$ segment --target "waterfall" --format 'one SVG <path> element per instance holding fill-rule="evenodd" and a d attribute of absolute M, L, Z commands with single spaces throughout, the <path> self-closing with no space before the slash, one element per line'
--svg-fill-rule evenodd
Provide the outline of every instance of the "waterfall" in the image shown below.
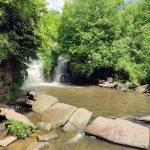
<path fill-rule="evenodd" d="M 38 87 L 42 85 L 43 86 L 58 86 L 62 85 L 58 83 L 67 83 L 69 82 L 68 65 L 69 59 L 67 57 L 59 56 L 57 61 L 57 65 L 54 70 L 53 78 L 53 82 L 51 83 L 46 83 L 44 78 L 44 74 L 43 65 L 42 61 L 38 60 L 34 60 L 30 65 L 29 63 L 27 71 L 28 73 L 28 77 L 26 81 L 25 81 L 23 86 L 22 89 L 27 89 L 31 87 L 36 87 L 34 86 Z"/>
<path fill-rule="evenodd" d="M 24 84 L 25 87 L 33 85 L 37 85 L 43 83 L 44 81 L 44 76 L 43 65 L 41 61 L 39 60 L 35 60 L 30 64 L 28 66 L 29 68 L 27 69 L 28 75 L 28 77 Z"/>
<path fill-rule="evenodd" d="M 59 56 L 57 62 L 57 66 L 55 67 L 54 74 L 54 82 L 59 83 L 68 83 L 69 81 L 68 66 L 69 59 L 66 55 L 66 57 L 62 56 Z"/>

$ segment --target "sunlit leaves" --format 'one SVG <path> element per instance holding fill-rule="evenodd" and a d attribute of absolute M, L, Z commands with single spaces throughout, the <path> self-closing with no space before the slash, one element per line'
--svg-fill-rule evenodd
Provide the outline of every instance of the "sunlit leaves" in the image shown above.
<path fill-rule="evenodd" d="M 50 70 L 51 70 L 54 65 L 56 60 L 54 60 L 54 56 L 57 52 L 59 47 L 58 40 L 58 29 L 60 22 L 60 14 L 58 12 L 51 10 L 53 11 L 50 11 L 46 14 L 42 16 L 39 23 L 39 27 L 37 31 L 36 32 L 41 38 L 42 42 L 41 46 L 38 51 L 39 53 L 40 51 L 44 64 L 45 73 L 47 73 L 48 74 Z"/>
<path fill-rule="evenodd" d="M 85 0 L 74 0 L 70 3 L 66 1 L 61 19 L 61 23 L 59 31 L 59 38 L 62 50 L 62 54 L 68 54 L 70 57 L 73 70 L 76 74 L 85 76 L 90 77 L 95 76 L 95 72 L 102 68 L 108 69 L 112 68 L 115 73 L 113 77 L 120 76 L 120 72 L 128 74 L 128 78 L 124 79 L 135 84 L 142 83 L 148 79 L 149 74 L 148 63 L 150 59 L 150 35 L 149 31 L 150 25 L 150 15 L 149 11 L 150 3 L 148 0 L 134 1 L 133 3 L 129 3 L 122 0 L 98 0 Z M 96 77 L 101 78 L 100 75 Z"/>

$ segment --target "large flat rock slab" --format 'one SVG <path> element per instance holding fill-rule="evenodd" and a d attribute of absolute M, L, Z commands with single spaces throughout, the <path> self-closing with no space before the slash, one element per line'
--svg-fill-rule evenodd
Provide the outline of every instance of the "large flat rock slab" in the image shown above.
<path fill-rule="evenodd" d="M 114 119 L 108 119 L 103 117 L 99 117 L 95 119 L 92 124 L 87 127 L 86 132 L 97 136 L 113 142 L 116 143 L 130 146 L 147 149 L 149 146 L 149 129 L 140 125 L 136 124 L 126 120 L 120 119 L 112 120 Z"/>
<path fill-rule="evenodd" d="M 67 121 L 70 117 L 77 109 L 76 107 L 62 103 L 57 103 L 57 104 L 53 106 L 49 109 L 46 111 L 42 113 L 41 114 L 41 121 L 44 122 L 49 122 L 56 126 L 56 127 L 61 126 L 63 126 Z"/>
<path fill-rule="evenodd" d="M 9 137 L 4 138 L 6 139 L 0 140 L 0 146 L 6 147 L 8 145 L 17 140 L 17 137 L 15 136 L 7 136 Z"/>
<path fill-rule="evenodd" d="M 21 114 L 16 112 L 12 109 L 0 108 L 0 116 L 4 116 L 7 118 L 5 119 L 20 121 L 18 122 L 22 122 L 29 125 L 33 127 L 35 127 L 35 125 L 25 116 Z"/>
<path fill-rule="evenodd" d="M 72 131 L 76 132 L 81 133 L 83 132 L 92 116 L 92 113 L 86 109 L 83 108 L 79 108 L 70 118 L 68 122 L 67 122 L 63 128 L 64 131 L 67 132 Z"/>
<path fill-rule="evenodd" d="M 36 142 L 34 143 L 33 143 L 30 145 L 29 146 L 26 150 L 45 150 L 49 147 L 49 143 L 47 142 Z"/>
<path fill-rule="evenodd" d="M 28 100 L 28 104 L 31 104 L 32 106 L 32 110 L 37 113 L 41 113 L 45 111 L 58 102 L 58 99 L 52 96 L 44 94 L 40 94 L 42 95 L 37 95 L 36 97 L 36 101 L 32 101 Z"/>

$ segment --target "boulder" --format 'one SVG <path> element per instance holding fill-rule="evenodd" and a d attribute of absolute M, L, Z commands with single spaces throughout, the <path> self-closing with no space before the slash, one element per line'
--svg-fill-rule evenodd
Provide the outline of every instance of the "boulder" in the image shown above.
<path fill-rule="evenodd" d="M 32 101 L 28 100 L 28 104 L 31 104 L 32 106 L 32 110 L 37 113 L 41 113 L 45 111 L 52 106 L 58 102 L 57 98 L 54 97 L 49 95 L 43 94 L 39 95 L 37 95 L 36 101 Z"/>
<path fill-rule="evenodd" d="M 44 142 L 58 138 L 58 134 L 56 133 L 50 133 L 45 135 L 39 136 L 38 137 L 38 141 L 40 142 Z"/>
<path fill-rule="evenodd" d="M 107 82 L 112 83 L 113 83 L 113 78 L 111 77 L 107 77 Z"/>
<path fill-rule="evenodd" d="M 145 127 L 131 122 L 126 120 L 121 119 L 117 119 L 113 120 L 114 119 L 109 119 L 102 117 L 98 117 L 87 127 L 86 132 L 93 135 L 100 137 L 115 143 L 131 146 L 141 148 L 147 149 L 149 146 L 149 129 Z"/>
<path fill-rule="evenodd" d="M 46 111 L 42 113 L 41 114 L 41 121 L 45 122 L 49 122 L 56 126 L 56 127 L 63 126 L 67 121 L 70 117 L 77 109 L 76 107 L 62 103 L 57 103 L 57 104 L 53 106 L 49 109 Z"/>
<path fill-rule="evenodd" d="M 123 91 L 127 91 L 127 89 L 123 84 L 119 83 L 118 82 L 117 89 Z"/>
<path fill-rule="evenodd" d="M 10 109 L 0 108 L 0 116 L 5 116 L 6 118 L 6 119 L 19 121 L 29 125 L 33 127 L 35 127 L 35 125 L 25 116 L 21 114 L 16 112 L 12 109 Z"/>
<path fill-rule="evenodd" d="M 17 140 L 17 137 L 15 136 L 11 136 L 7 137 L 5 139 L 1 140 L 0 141 L 0 146 L 6 147 L 8 145 Z"/>
<path fill-rule="evenodd" d="M 98 84 L 103 84 L 107 81 L 104 80 L 98 79 Z"/>
<path fill-rule="evenodd" d="M 98 84 L 100 87 L 105 88 L 116 88 L 118 84 L 119 83 L 112 83 L 106 82 L 103 84 Z"/>
<path fill-rule="evenodd" d="M 20 110 L 23 110 L 27 112 L 27 111 L 31 111 L 32 109 L 32 105 L 28 104 L 27 105 L 27 101 L 23 99 L 17 99 L 16 103 L 18 104 Z"/>
<path fill-rule="evenodd" d="M 36 143 L 32 143 L 30 146 L 29 144 L 29 148 L 28 146 L 26 150 L 45 150 L 49 147 L 49 143 L 47 142 L 34 142 Z"/>
<path fill-rule="evenodd" d="M 50 131 L 52 127 L 51 123 L 47 122 L 38 122 L 36 125 L 38 128 L 44 131 Z"/>
<path fill-rule="evenodd" d="M 37 93 L 33 91 L 29 91 L 26 93 L 27 99 L 35 101 L 37 98 Z"/>
<path fill-rule="evenodd" d="M 142 93 L 149 93 L 150 91 L 150 85 L 149 84 L 145 84 L 147 85 L 140 86 L 136 88 L 136 91 Z"/>
<path fill-rule="evenodd" d="M 68 131 L 74 131 L 79 133 L 83 132 L 88 123 L 92 116 L 92 113 L 86 109 L 82 108 L 79 108 L 70 118 L 68 122 L 67 122 L 63 128 L 63 130 L 67 132 Z"/>

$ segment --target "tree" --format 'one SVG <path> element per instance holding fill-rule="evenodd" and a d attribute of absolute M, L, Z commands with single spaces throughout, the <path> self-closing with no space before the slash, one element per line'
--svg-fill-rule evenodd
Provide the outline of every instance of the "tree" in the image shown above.
<path fill-rule="evenodd" d="M 122 0 L 113 0 L 115 1 L 107 0 L 86 0 L 86 2 L 83 0 L 73 0 L 73 1 L 65 3 L 64 9 L 62 15 L 61 22 L 59 30 L 59 39 L 61 47 L 61 53 L 69 55 L 71 59 L 72 70 L 77 77 L 81 75 L 90 79 L 99 78 L 103 78 L 103 76 L 113 76 L 117 80 L 124 82 L 128 81 L 132 83 L 137 85 L 137 84 L 145 82 L 148 75 L 148 70 L 149 50 L 149 31 L 147 31 L 149 27 L 149 8 L 150 6 L 148 0 L 137 1 L 130 3 L 126 2 Z"/>
<path fill-rule="evenodd" d="M 2 61 L 6 59 L 10 59 L 12 62 L 14 66 L 13 79 L 14 83 L 13 84 L 13 94 L 11 95 L 16 95 L 12 98 L 15 99 L 17 95 L 18 96 L 20 87 L 25 79 L 27 66 L 26 64 L 30 62 L 32 58 L 36 58 L 36 55 L 37 49 L 40 45 L 41 44 L 41 40 L 39 36 L 35 33 L 35 30 L 38 26 L 38 22 L 40 18 L 46 11 L 46 2 L 42 0 L 23 0 L 25 1 L 19 0 L 0 0 L 0 7 L 1 5 L 0 12 L 0 61 Z"/>
<path fill-rule="evenodd" d="M 39 24 L 39 29 L 37 31 L 38 35 L 41 37 L 42 41 L 41 47 L 39 49 L 39 53 L 41 53 L 41 56 L 43 60 L 44 64 L 44 69 L 46 74 L 49 74 L 50 71 L 55 64 L 56 62 L 56 57 L 58 52 L 59 46 L 58 39 L 58 29 L 60 22 L 60 16 L 59 12 L 52 10 L 50 11 L 41 17 Z"/>

